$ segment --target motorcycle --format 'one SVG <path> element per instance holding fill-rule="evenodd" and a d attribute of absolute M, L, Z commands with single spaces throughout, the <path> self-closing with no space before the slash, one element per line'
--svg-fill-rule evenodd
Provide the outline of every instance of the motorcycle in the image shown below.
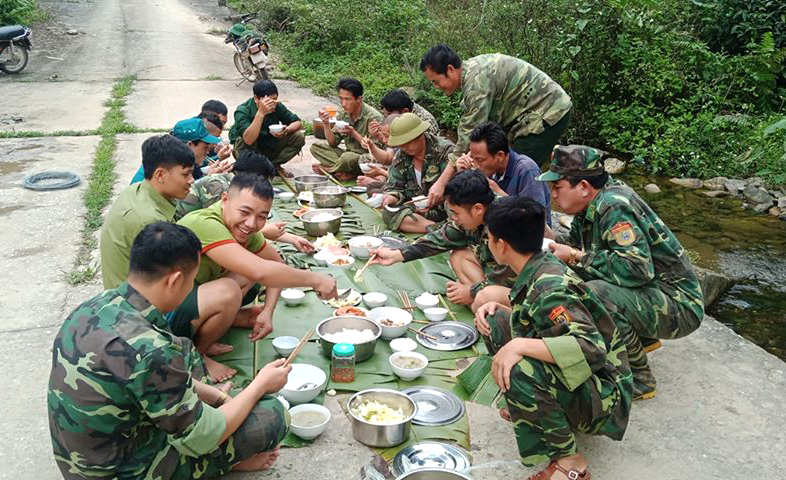
<path fill-rule="evenodd" d="M 227 32 L 225 39 L 226 44 L 232 43 L 236 50 L 233 59 L 236 68 L 243 78 L 240 82 L 247 81 L 252 82 L 263 79 L 268 79 L 270 66 L 268 54 L 270 46 L 265 36 L 253 28 L 246 25 L 250 20 L 256 18 L 257 14 L 248 14 L 240 17 L 240 23 L 234 24 Z"/>
<path fill-rule="evenodd" d="M 16 74 L 21 72 L 26 66 L 28 62 L 28 52 L 33 48 L 30 39 L 32 33 L 32 29 L 19 25 L 0 27 L 0 71 L 10 74 Z"/>

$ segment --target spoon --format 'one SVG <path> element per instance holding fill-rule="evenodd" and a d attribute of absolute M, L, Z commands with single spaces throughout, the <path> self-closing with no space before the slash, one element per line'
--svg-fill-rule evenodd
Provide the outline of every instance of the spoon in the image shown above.
<path fill-rule="evenodd" d="M 299 391 L 311 389 L 316 388 L 318 385 L 316 383 L 310 382 L 306 382 L 301 385 L 295 389 L 293 390 L 298 391 Z"/>

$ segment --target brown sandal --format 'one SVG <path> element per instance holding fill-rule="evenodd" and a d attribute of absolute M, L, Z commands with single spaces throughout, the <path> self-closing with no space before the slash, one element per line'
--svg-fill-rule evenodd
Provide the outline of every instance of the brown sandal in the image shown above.
<path fill-rule="evenodd" d="M 534 475 L 530 476 L 527 480 L 551 480 L 553 475 L 558 471 L 565 475 L 570 480 L 591 480 L 591 474 L 586 468 L 584 472 L 579 472 L 578 470 L 572 469 L 568 471 L 561 467 L 556 460 L 553 461 L 543 470 Z"/>

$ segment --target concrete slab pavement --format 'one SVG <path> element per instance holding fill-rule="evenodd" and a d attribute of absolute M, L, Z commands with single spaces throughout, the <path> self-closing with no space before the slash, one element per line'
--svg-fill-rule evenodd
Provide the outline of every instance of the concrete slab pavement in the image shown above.
<path fill-rule="evenodd" d="M 21 83 L 6 83 L 2 84 L 3 98 L 3 108 L 0 114 L 0 131 L 10 132 L 27 131 L 35 131 L 50 132 L 68 130 L 78 131 L 95 129 L 100 126 L 105 109 L 104 104 L 110 95 L 112 82 L 50 82 L 34 84 L 25 82 Z M 22 121 L 15 121 L 13 117 L 19 117 Z M 63 102 L 63 98 L 68 98 L 69 102 Z"/>

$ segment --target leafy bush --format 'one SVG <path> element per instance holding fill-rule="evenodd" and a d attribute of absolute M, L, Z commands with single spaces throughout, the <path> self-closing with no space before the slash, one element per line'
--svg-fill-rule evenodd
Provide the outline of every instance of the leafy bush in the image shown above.
<path fill-rule="evenodd" d="M 38 19 L 40 12 L 36 7 L 34 0 L 3 0 L 0 4 L 0 25 L 21 24 L 28 24 Z"/>
<path fill-rule="evenodd" d="M 786 48 L 786 2 L 779 0 L 691 0 L 700 37 L 704 41 L 714 50 L 735 54 L 745 53 L 749 44 L 759 42 L 767 32 L 772 34 L 776 45 L 780 48 Z"/>

